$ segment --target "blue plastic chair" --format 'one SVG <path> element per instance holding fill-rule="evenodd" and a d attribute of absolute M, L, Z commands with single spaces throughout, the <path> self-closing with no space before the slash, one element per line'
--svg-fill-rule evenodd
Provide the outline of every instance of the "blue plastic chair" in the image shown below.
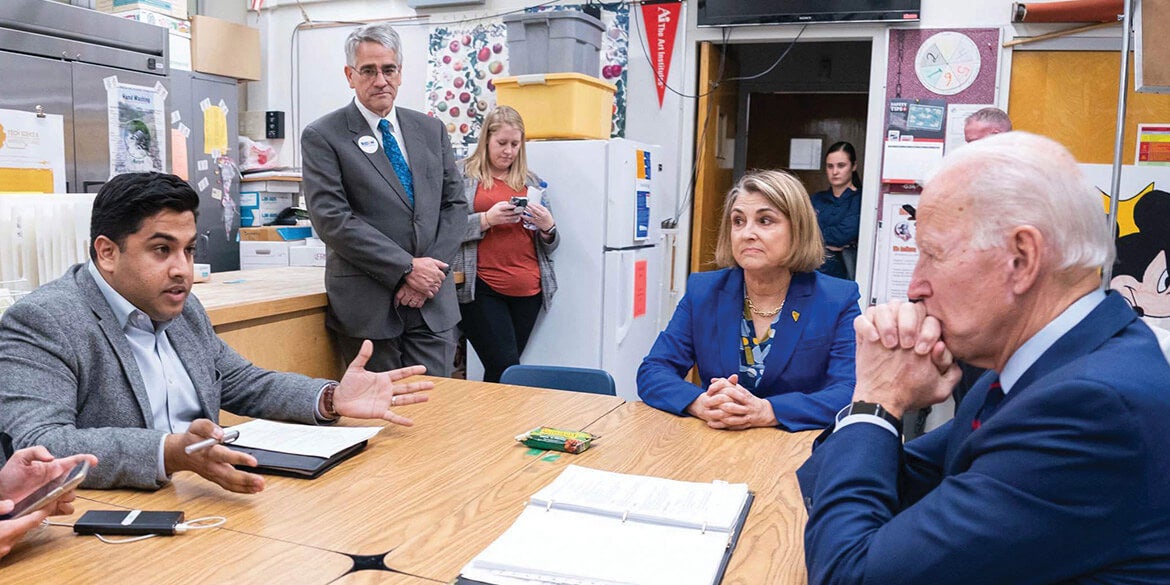
<path fill-rule="evenodd" d="M 616 396 L 616 385 L 612 376 L 604 370 L 573 367 L 534 365 L 513 365 L 506 369 L 501 376 L 500 383 L 507 384 Z"/>

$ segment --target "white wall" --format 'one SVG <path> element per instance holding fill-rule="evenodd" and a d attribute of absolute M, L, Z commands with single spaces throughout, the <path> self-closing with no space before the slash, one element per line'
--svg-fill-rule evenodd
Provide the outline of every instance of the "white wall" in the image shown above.
<path fill-rule="evenodd" d="M 430 15 L 430 24 L 496 14 L 536 4 L 538 0 L 488 0 L 484 6 L 418 12 L 406 6 L 405 0 L 368 1 L 356 0 L 271 0 L 263 13 L 249 15 L 249 24 L 261 28 L 264 50 L 264 82 L 249 84 L 249 109 L 281 110 L 292 113 L 298 86 L 312 88 L 298 95 L 304 110 L 322 114 L 328 104 L 340 108 L 351 95 L 342 72 L 343 61 L 341 43 L 345 31 L 303 30 L 295 35 L 317 41 L 335 34 L 336 47 L 315 47 L 302 56 L 296 68 L 290 56 L 294 46 L 294 29 L 307 17 L 315 22 L 376 20 Z M 631 5 L 627 116 L 627 138 L 662 145 L 665 162 L 664 175 L 674 178 L 663 198 L 673 208 L 677 197 L 686 192 L 690 177 L 695 127 L 695 101 L 667 91 L 664 105 L 659 109 L 652 71 L 642 50 L 640 9 Z M 886 26 L 877 24 L 809 25 L 801 41 L 856 40 L 872 42 L 867 153 L 872 157 L 881 153 L 886 70 Z M 1004 41 L 1017 36 L 1032 36 L 1067 25 L 1010 26 L 1011 0 L 922 0 L 922 28 L 967 27 L 1004 27 Z M 697 28 L 689 14 L 692 2 L 687 2 L 682 12 L 686 26 L 680 26 L 668 85 L 690 96 L 696 93 L 697 44 L 701 41 L 721 42 L 721 29 Z M 424 105 L 423 89 L 426 72 L 426 44 L 405 47 L 404 80 L 398 103 L 418 109 Z M 865 186 L 858 274 L 870 274 L 878 184 L 870 180 Z M 731 43 L 791 41 L 799 29 L 798 25 L 733 27 L 730 39 Z M 689 200 L 682 204 L 688 211 L 680 220 L 678 253 L 675 264 L 677 286 L 681 289 L 687 271 L 690 227 Z M 1010 66 L 1010 51 L 1004 51 L 1000 67 L 1000 104 L 1006 104 Z M 1092 36 L 1117 38 L 1115 27 L 1086 34 Z M 281 159 L 292 165 L 291 145 L 284 145 Z M 859 277 L 863 299 L 868 296 L 869 278 Z M 290 122 L 288 143 L 295 140 L 301 130 Z M 668 316 L 681 290 L 664 304 Z M 300 128 L 312 121 L 301 117 Z M 293 74 L 302 76 L 300 83 L 294 83 Z"/>

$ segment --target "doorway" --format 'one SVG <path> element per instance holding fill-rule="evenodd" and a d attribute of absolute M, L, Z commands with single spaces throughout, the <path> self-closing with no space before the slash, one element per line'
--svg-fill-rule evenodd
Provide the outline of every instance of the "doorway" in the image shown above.
<path fill-rule="evenodd" d="M 691 271 L 713 270 L 713 254 L 725 193 L 749 169 L 789 169 L 811 193 L 828 188 L 822 164 L 825 149 L 839 140 L 853 143 L 858 155 L 858 172 L 865 181 L 865 144 L 870 82 L 871 41 L 799 42 L 780 60 L 792 43 L 786 42 L 719 45 L 703 42 L 699 52 L 700 94 L 711 92 L 696 102 L 696 151 L 697 171 L 693 211 Z M 793 139 L 812 139 L 820 141 L 814 169 L 792 169 L 791 148 Z M 717 79 L 716 91 L 709 90 Z"/>

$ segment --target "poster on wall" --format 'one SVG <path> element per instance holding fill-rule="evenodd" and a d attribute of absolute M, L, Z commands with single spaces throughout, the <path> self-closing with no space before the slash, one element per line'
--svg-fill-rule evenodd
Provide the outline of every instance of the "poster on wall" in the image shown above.
<path fill-rule="evenodd" d="M 1135 165 L 1150 166 L 1170 166 L 1170 124 L 1139 124 L 1138 128 L 1137 145 L 1135 152 Z"/>
<path fill-rule="evenodd" d="M 167 125 L 164 106 L 167 90 L 160 82 L 151 87 L 120 83 L 114 75 L 103 80 L 107 92 L 108 136 L 110 171 L 110 177 L 127 172 L 154 171 L 165 172 L 167 137 Z"/>
<path fill-rule="evenodd" d="M 940 99 L 916 98 L 893 98 L 888 100 L 886 139 L 883 155 L 882 180 L 886 183 L 922 183 L 927 175 L 942 159 L 946 129 L 947 101 Z"/>
<path fill-rule="evenodd" d="M 14 110 L 0 109 L 0 192 L 47 193 L 62 193 L 66 192 L 63 116 L 39 114 Z"/>
<path fill-rule="evenodd" d="M 682 2 L 643 3 L 641 7 L 644 32 L 656 87 L 660 110 L 663 105 L 667 79 L 668 79 L 678 25 L 681 15 Z"/>
<path fill-rule="evenodd" d="M 944 153 L 950 153 L 955 149 L 966 144 L 965 128 L 967 119 L 976 112 L 987 107 L 991 108 L 992 104 L 949 104 L 947 108 L 946 135 Z"/>
<path fill-rule="evenodd" d="M 915 195 L 895 194 L 887 194 L 884 198 L 883 218 L 878 236 L 878 264 L 872 297 L 879 303 L 896 300 L 907 301 L 907 293 L 919 253 L 916 242 L 916 225 L 912 211 L 917 208 L 919 196 Z"/>
<path fill-rule="evenodd" d="M 495 104 L 495 90 L 493 79 L 507 75 L 506 28 L 500 19 L 472 24 L 460 24 L 434 27 L 430 34 L 426 97 L 430 115 L 445 123 L 457 158 L 464 158 L 469 155 L 477 139 L 486 114 Z"/>
<path fill-rule="evenodd" d="M 1151 325 L 1170 330 L 1170 273 L 1168 261 L 1170 254 L 1170 166 L 1123 166 L 1120 186 L 1116 236 L 1117 260 L 1108 286 L 1117 291 Z M 1104 213 L 1108 213 L 1112 166 L 1104 164 L 1082 164 L 1081 168 L 1089 179 L 1101 192 Z"/>

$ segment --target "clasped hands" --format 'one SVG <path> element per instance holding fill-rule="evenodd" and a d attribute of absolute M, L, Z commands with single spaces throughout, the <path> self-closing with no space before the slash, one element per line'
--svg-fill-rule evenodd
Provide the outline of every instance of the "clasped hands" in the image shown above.
<path fill-rule="evenodd" d="M 363 419 L 379 419 L 405 426 L 412 426 L 412 420 L 394 412 L 391 408 L 425 402 L 430 397 L 424 392 L 435 387 L 432 381 L 421 381 L 406 383 L 396 383 L 407 377 L 424 374 L 426 370 L 424 366 L 412 366 L 385 372 L 370 372 L 364 368 L 373 351 L 373 344 L 367 339 L 346 371 L 334 392 L 333 405 L 338 415 Z M 181 471 L 191 471 L 233 492 L 256 493 L 264 490 L 265 482 L 261 476 L 237 470 L 232 466 L 239 465 L 254 467 L 258 464 L 253 456 L 232 450 L 221 444 L 189 454 L 184 451 L 186 446 L 209 438 L 222 439 L 223 429 L 208 419 L 196 419 L 185 432 L 167 435 L 164 441 L 164 464 L 168 475 Z"/>
<path fill-rule="evenodd" d="M 395 305 L 418 308 L 423 306 L 427 299 L 432 298 L 438 291 L 446 277 L 445 271 L 449 264 L 428 257 L 413 258 L 411 272 L 406 275 L 404 284 L 399 289 L 395 297 Z"/>
<path fill-rule="evenodd" d="M 764 399 L 757 397 L 738 384 L 738 373 L 725 378 L 713 378 L 707 390 L 692 402 L 686 409 L 689 414 L 705 421 L 710 428 L 729 430 L 741 430 L 749 428 L 775 426 L 777 422 L 771 403 Z"/>
<path fill-rule="evenodd" d="M 891 302 L 869 308 L 854 320 L 856 340 L 856 383 L 853 400 L 876 403 L 898 418 L 902 418 L 905 412 L 939 403 L 947 399 L 962 374 L 942 338 L 942 325 L 936 318 L 928 315 L 922 303 Z"/>

